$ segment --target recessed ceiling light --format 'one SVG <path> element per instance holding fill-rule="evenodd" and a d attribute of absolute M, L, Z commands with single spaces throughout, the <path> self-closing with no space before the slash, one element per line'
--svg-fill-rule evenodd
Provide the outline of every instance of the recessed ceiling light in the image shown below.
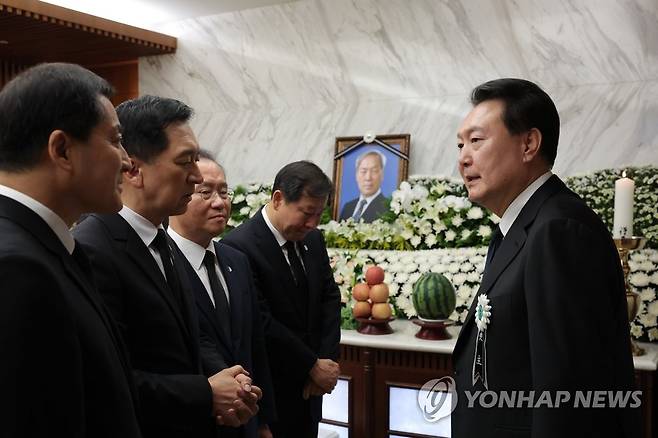
<path fill-rule="evenodd" d="M 5 40 L 0 40 L 0 44 L 5 45 L 9 44 L 9 41 Z"/>

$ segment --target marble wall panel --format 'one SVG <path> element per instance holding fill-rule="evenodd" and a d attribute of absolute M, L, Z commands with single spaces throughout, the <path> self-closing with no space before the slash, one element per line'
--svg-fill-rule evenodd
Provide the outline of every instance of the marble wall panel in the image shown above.
<path fill-rule="evenodd" d="M 178 53 L 140 61 L 140 92 L 179 98 L 194 107 L 197 114 L 192 124 L 203 146 L 215 152 L 226 168 L 230 183 L 271 180 L 280 166 L 297 159 L 312 159 L 331 175 L 334 137 L 374 132 L 379 134 L 410 133 L 412 141 L 410 173 L 456 175 L 456 129 L 469 108 L 468 93 L 475 85 L 492 78 L 508 76 L 528 78 L 542 85 L 556 102 L 562 118 L 562 134 L 555 171 L 564 176 L 602 168 L 629 165 L 658 164 L 658 3 L 654 0 L 527 0 L 303 0 L 293 3 L 174 22 L 159 30 L 179 37 Z"/>

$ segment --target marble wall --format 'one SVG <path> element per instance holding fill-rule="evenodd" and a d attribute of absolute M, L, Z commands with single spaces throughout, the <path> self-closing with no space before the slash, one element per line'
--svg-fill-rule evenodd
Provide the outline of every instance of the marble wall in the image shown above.
<path fill-rule="evenodd" d="M 562 132 L 555 172 L 563 176 L 604 168 L 628 165 L 658 164 L 658 0 L 303 0 L 276 6 L 179 21 L 159 29 L 180 38 L 177 54 L 140 60 L 140 92 L 179 98 L 194 107 L 197 114 L 192 124 L 203 147 L 214 151 L 227 169 L 229 182 L 270 181 L 281 166 L 297 159 L 312 159 L 331 176 L 335 137 L 362 135 L 369 130 L 377 134 L 411 133 L 410 174 L 456 175 L 456 129 L 469 108 L 468 93 L 477 84 L 498 77 L 522 77 L 539 83 L 554 99 L 562 117 Z"/>

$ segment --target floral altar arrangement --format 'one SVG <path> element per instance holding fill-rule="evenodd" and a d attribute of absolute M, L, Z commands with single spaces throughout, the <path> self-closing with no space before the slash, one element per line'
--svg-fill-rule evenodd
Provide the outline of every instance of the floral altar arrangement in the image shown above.
<path fill-rule="evenodd" d="M 392 194 L 388 212 L 381 219 L 369 224 L 355 222 L 351 219 L 341 222 L 331 221 L 328 208 L 325 212 L 320 228 L 324 234 L 336 280 L 347 308 L 343 312 L 343 328 L 352 328 L 350 294 L 352 286 L 363 279 L 364 267 L 373 264 L 379 265 L 387 272 L 385 281 L 390 285 L 390 300 L 396 316 L 409 318 L 416 315 L 410 298 L 413 286 L 423 273 L 431 271 L 443 274 L 453 283 L 457 296 L 457 306 L 450 318 L 458 324 L 463 322 L 470 304 L 478 289 L 491 232 L 499 218 L 468 200 L 461 180 L 432 176 L 412 176 Z M 633 338 L 644 341 L 658 341 L 658 302 L 656 294 L 658 287 L 658 168 L 654 166 L 624 168 L 636 183 L 634 214 L 636 234 L 647 238 L 647 249 L 631 252 L 629 263 L 631 268 L 630 283 L 640 295 L 641 303 L 638 315 L 631 325 Z M 583 198 L 612 230 L 614 182 L 621 174 L 621 169 L 607 169 L 565 179 L 566 184 Z M 229 227 L 235 227 L 257 212 L 270 198 L 271 186 L 256 183 L 236 187 Z"/>

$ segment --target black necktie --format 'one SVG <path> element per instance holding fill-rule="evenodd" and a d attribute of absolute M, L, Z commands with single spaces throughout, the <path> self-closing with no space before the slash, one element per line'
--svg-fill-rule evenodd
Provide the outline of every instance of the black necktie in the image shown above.
<path fill-rule="evenodd" d="M 488 250 L 486 259 L 485 270 L 489 266 L 493 259 L 495 253 L 499 247 L 504 237 L 501 230 L 499 226 L 496 226 L 491 239 Z"/>
<path fill-rule="evenodd" d="M 230 309 L 227 297 L 217 274 L 215 267 L 215 256 L 212 252 L 207 250 L 204 256 L 203 263 L 206 268 L 211 288 L 215 303 L 215 307 L 221 327 L 230 340 L 231 337 Z"/>
<path fill-rule="evenodd" d="M 172 293 L 174 300 L 180 305 L 182 305 L 180 283 L 172 262 L 171 252 L 168 244 L 165 230 L 159 228 L 156 236 L 152 243 L 160 255 L 165 273 L 166 281 Z"/>
<path fill-rule="evenodd" d="M 306 290 L 307 288 L 307 280 L 305 272 L 297 253 L 295 246 L 295 242 L 287 241 L 284 245 L 287 251 L 288 257 L 289 262 L 294 279 L 297 286 L 301 289 Z"/>

